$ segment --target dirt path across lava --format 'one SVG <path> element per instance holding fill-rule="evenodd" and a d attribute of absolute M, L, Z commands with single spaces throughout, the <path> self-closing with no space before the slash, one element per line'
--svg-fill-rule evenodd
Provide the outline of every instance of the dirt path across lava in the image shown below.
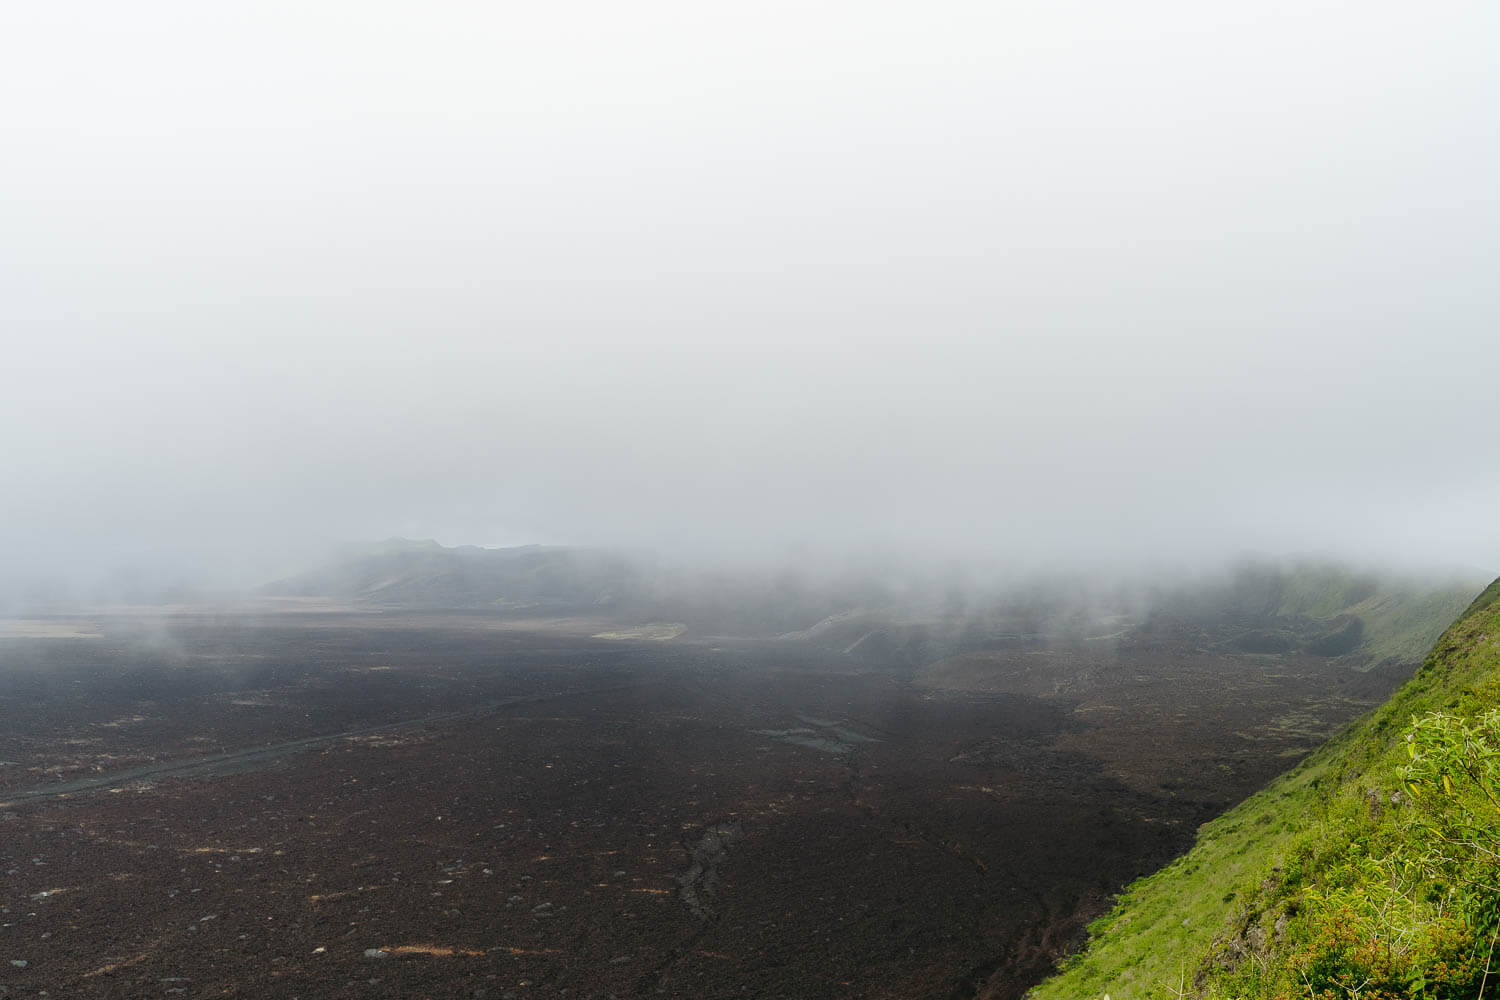
<path fill-rule="evenodd" d="M 510 707 L 641 688 L 657 682 L 636 683 L 513 697 L 495 701 L 473 709 L 435 714 L 393 723 L 358 727 L 330 734 L 301 738 L 263 746 L 161 762 L 104 775 L 99 775 L 9 792 L 0 803 L 0 808 L 11 808 L 29 801 L 62 797 L 88 791 L 118 787 L 162 777 L 212 778 L 252 770 L 290 755 L 359 737 L 407 731 L 437 724 L 478 718 Z"/>

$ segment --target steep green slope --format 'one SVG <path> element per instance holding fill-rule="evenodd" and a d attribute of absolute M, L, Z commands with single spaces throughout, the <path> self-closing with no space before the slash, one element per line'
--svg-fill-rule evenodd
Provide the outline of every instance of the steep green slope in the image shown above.
<path fill-rule="evenodd" d="M 1277 614 L 1325 621 L 1359 620 L 1363 636 L 1356 651 L 1366 666 L 1420 662 L 1446 626 L 1462 611 L 1474 590 L 1483 580 L 1445 582 L 1382 576 L 1372 572 L 1360 573 L 1332 564 L 1304 564 L 1281 574 Z"/>
<path fill-rule="evenodd" d="M 1296 651 L 1337 658 L 1358 670 L 1418 664 L 1447 625 L 1461 612 L 1483 579 L 1456 575 L 1445 579 L 1375 571 L 1337 563 L 1308 561 L 1289 563 L 1246 563 L 1222 578 L 1210 578 L 1159 597 L 1152 616 L 1165 621 L 1186 621 L 1207 634 L 1217 633 L 1224 648 L 1253 653 Z"/>
<path fill-rule="evenodd" d="M 1200 830 L 1196 848 L 1170 866 L 1128 888 L 1112 913 L 1093 924 L 1088 949 L 1030 995 L 1036 1000 L 1109 996 L 1116 1000 L 1161 997 L 1473 997 L 1485 983 L 1500 918 L 1500 831 L 1500 802 L 1494 798 L 1500 769 L 1500 612 L 1500 581 L 1496 581 L 1445 631 L 1414 678 L 1382 707 L 1355 724 L 1272 785 Z M 1487 986 L 1500 991 L 1500 963 L 1494 964 Z"/>

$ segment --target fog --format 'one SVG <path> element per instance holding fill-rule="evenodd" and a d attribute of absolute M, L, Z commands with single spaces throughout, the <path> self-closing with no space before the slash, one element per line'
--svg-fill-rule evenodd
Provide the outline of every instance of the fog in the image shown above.
<path fill-rule="evenodd" d="M 1476 3 L 801 4 L 107 3 L 12 4 L 0 20 L 0 116 L 9 149 L 0 162 L 0 578 L 78 581 L 144 574 L 229 587 L 270 579 L 337 541 L 402 535 L 458 543 L 617 545 L 758 559 L 890 550 L 1021 566 L 1190 566 L 1250 554 L 1322 553 L 1410 565 L 1500 567 L 1494 415 L 1499 361 L 1499 7 Z"/>

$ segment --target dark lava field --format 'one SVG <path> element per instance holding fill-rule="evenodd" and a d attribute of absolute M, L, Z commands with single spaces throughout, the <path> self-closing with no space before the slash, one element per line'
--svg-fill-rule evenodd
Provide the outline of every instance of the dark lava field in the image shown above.
<path fill-rule="evenodd" d="M 0 997 L 255 998 L 1016 997 L 1050 969 L 1123 884 L 1185 850 L 1199 824 L 1269 780 L 1395 684 L 1313 657 L 1281 656 L 1248 670 L 1248 658 L 1206 652 L 1182 636 L 1094 642 L 980 655 L 921 669 L 839 654 L 804 641 L 639 638 L 583 618 L 545 620 L 472 613 L 380 613 L 285 600 L 250 611 L 173 610 L 11 623 L 0 652 Z"/>

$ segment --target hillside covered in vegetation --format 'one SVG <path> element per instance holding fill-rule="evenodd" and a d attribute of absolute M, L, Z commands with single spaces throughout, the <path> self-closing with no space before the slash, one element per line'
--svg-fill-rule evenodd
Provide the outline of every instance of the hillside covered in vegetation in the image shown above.
<path fill-rule="evenodd" d="M 1386 704 L 1348 729 L 1263 791 L 1201 828 L 1196 848 L 1167 868 L 1130 886 L 1111 913 L 1094 923 L 1088 948 L 1030 994 L 1031 1000 L 1109 996 L 1113 1000 L 1168 997 L 1241 998 L 1472 998 L 1500 990 L 1500 711 L 1500 583 L 1496 581 L 1444 632 L 1416 675 Z"/>
<path fill-rule="evenodd" d="M 1165 588 L 1154 595 L 1146 625 L 1159 630 L 1187 628 L 1227 650 L 1266 655 L 1296 652 L 1339 659 L 1343 664 L 1363 670 L 1387 667 L 1408 671 L 1421 662 L 1446 627 L 1462 612 L 1486 578 L 1475 575 L 1423 578 L 1328 562 L 1307 561 L 1285 564 L 1270 562 L 1244 563 L 1227 574 Z"/>

